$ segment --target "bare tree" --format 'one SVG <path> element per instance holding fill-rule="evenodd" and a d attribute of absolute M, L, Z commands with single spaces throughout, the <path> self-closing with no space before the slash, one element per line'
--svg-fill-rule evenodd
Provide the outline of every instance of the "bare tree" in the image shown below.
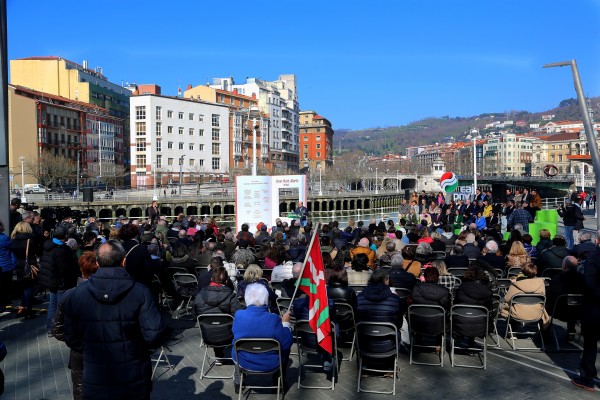
<path fill-rule="evenodd" d="M 58 156 L 49 151 L 42 151 L 38 160 L 29 160 L 24 164 L 25 174 L 34 177 L 39 183 L 44 185 L 47 191 L 48 187 L 74 176 L 76 173 L 76 162 L 65 157 Z"/>

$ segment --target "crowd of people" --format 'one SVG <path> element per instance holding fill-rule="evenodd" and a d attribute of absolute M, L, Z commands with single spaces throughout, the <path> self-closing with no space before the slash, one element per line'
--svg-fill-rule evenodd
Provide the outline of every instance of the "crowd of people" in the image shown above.
<path fill-rule="evenodd" d="M 180 312 L 189 300 L 195 315 L 222 313 L 234 316 L 233 341 L 258 335 L 279 340 L 286 361 L 292 344 L 290 318 L 306 319 L 309 314 L 306 296 L 298 296 L 290 310 L 280 314 L 276 299 L 292 297 L 312 238 L 317 233 L 320 240 L 332 320 L 338 324 L 346 323 L 334 313 L 336 303 L 350 304 L 358 321 L 392 322 L 399 328 L 402 348 L 410 344 L 405 314 L 409 304 L 436 304 L 449 311 L 452 304 L 480 305 L 492 310 L 495 296 L 501 294 L 500 315 L 522 317 L 540 312 L 546 328 L 557 298 L 564 293 L 585 293 L 591 305 L 584 315 L 600 315 L 599 236 L 581 233 L 578 244 L 568 249 L 566 237 L 542 229 L 536 246 L 526 227 L 542 204 L 537 192 L 507 193 L 503 202 L 495 203 L 489 193 L 477 192 L 473 201 L 446 202 L 444 196 L 414 195 L 402 204 L 398 221 L 336 221 L 315 225 L 308 217 L 308 210 L 303 210 L 301 219 L 288 222 L 276 220 L 274 227 L 260 221 L 253 232 L 243 223 L 239 232 L 206 218 L 182 215 L 172 218 L 160 214 L 156 203 L 147 208 L 147 218 L 133 219 L 122 217 L 112 224 L 89 217 L 81 227 L 70 219 L 48 222 L 35 212 L 25 211 L 16 219 L 8 235 L 0 223 L 0 260 L 2 267 L 2 307 L 11 306 L 17 297 L 16 317 L 34 318 L 34 293 L 44 289 L 50 293 L 46 325 L 48 335 L 65 341 L 70 348 L 74 398 L 114 398 L 133 391 L 146 399 L 151 390 L 149 349 L 157 348 L 170 335 L 161 311 Z M 589 389 L 596 374 L 594 363 L 598 333 L 598 318 L 592 323 L 584 323 L 585 351 L 577 384 Z M 547 297 L 545 310 L 525 305 L 511 308 L 510 298 L 519 293 L 540 293 Z M 235 360 L 251 369 L 270 369 L 276 364 L 273 357 L 256 358 L 248 353 Z M 577 321 L 585 316 L 571 314 L 559 306 L 554 317 L 567 322 L 569 340 L 575 336 Z M 225 363 L 233 355 L 230 348 L 215 349 L 216 363 Z M 175 277 L 181 273 L 197 277 L 193 284 L 179 284 Z M 499 217 L 505 217 L 511 235 L 504 241 Z M 513 282 L 504 293 L 497 280 L 510 277 Z M 332 357 L 322 353 L 323 368 L 331 369 Z M 411 296 L 399 296 L 394 289 L 406 289 Z M 234 382 L 236 392 L 240 390 L 237 373 Z M 529 217 L 515 217 L 519 209 Z M 542 276 L 551 278 L 547 286 Z"/>

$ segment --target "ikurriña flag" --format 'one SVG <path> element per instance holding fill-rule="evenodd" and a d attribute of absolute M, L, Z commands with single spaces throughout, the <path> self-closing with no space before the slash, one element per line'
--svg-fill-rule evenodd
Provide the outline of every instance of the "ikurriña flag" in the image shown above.
<path fill-rule="evenodd" d="M 324 274 L 324 266 L 319 241 L 318 233 L 315 233 L 315 237 L 309 250 L 309 254 L 304 267 L 299 286 L 308 296 L 309 300 L 309 323 L 316 335 L 319 346 L 332 355 L 333 351 L 331 333 L 331 322 L 329 314 L 329 306 L 325 279 Z"/>

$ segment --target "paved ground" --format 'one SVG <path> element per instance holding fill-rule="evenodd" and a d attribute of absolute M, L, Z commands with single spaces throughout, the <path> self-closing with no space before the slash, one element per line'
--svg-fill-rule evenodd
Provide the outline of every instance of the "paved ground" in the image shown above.
<path fill-rule="evenodd" d="M 399 359 L 400 378 L 397 382 L 397 394 L 408 398 L 441 399 L 483 398 L 488 399 L 575 399 L 596 398 L 598 394 L 586 392 L 573 386 L 568 379 L 577 369 L 581 352 L 556 352 L 552 341 L 548 340 L 546 354 L 539 351 L 512 351 L 506 342 L 501 340 L 501 348 L 488 351 L 488 370 L 451 367 L 448 353 L 443 367 L 410 365 L 407 354 L 400 354 Z M 1 399 L 30 400 L 70 398 L 71 389 L 69 371 L 67 367 L 69 351 L 65 345 L 53 338 L 48 338 L 45 333 L 45 314 L 30 320 L 24 320 L 7 317 L 0 318 L 0 340 L 6 343 L 9 353 L 2 365 L 6 378 L 5 394 Z M 199 348 L 199 332 L 193 321 L 171 320 L 171 325 L 175 328 L 179 338 L 170 344 L 167 353 L 174 369 L 158 366 L 152 399 L 215 399 L 235 397 L 232 380 L 199 379 L 203 352 Z M 339 377 L 335 390 L 299 389 L 293 384 L 286 395 L 286 399 L 300 399 L 310 394 L 313 400 L 320 399 L 357 397 L 362 398 L 383 398 L 387 396 L 356 392 L 357 372 L 356 361 L 341 362 Z M 370 387 L 389 388 L 392 382 L 391 378 L 370 377 L 364 383 Z M 292 355 L 288 375 L 288 383 L 296 382 L 298 370 L 298 357 Z M 459 355 L 460 362 L 474 363 L 478 360 L 477 356 Z M 313 375 L 311 380 L 321 384 L 327 384 L 324 374 Z M 232 366 L 223 366 L 214 371 L 226 374 L 232 372 Z M 252 394 L 251 398 L 275 398 L 274 394 Z M 532 345 L 531 339 L 523 339 L 518 341 L 522 345 Z M 434 353 L 419 355 L 433 361 Z M 559 327 L 559 338 L 565 329 Z M 569 348 L 575 350 L 576 346 L 570 343 Z"/>

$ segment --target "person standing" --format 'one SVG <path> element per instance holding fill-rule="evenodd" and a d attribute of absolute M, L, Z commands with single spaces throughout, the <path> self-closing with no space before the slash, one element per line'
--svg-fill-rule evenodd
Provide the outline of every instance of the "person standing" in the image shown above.
<path fill-rule="evenodd" d="M 157 221 L 158 221 L 159 213 L 157 202 L 158 201 L 153 201 L 151 205 L 147 208 L 146 212 L 151 223 L 154 226 Z"/>
<path fill-rule="evenodd" d="M 296 209 L 296 213 L 301 216 L 300 217 L 300 223 L 302 227 L 306 226 L 307 220 L 308 211 L 307 207 L 304 206 L 302 201 L 298 201 L 298 206 Z"/>
<path fill-rule="evenodd" d="M 565 199 L 565 202 L 563 206 L 559 207 L 557 211 L 560 217 L 562 217 L 565 231 L 565 238 L 567 242 L 567 249 L 573 250 L 575 240 L 574 239 L 574 231 L 577 230 L 578 231 L 583 228 L 583 220 L 585 219 L 580 208 L 578 204 L 574 204 L 571 199 Z"/>
<path fill-rule="evenodd" d="M 50 293 L 50 297 L 48 306 L 46 326 L 48 335 L 51 336 L 52 321 L 62 294 L 66 290 L 76 286 L 79 271 L 73 251 L 65 244 L 67 237 L 67 229 L 64 225 L 60 225 L 55 229 L 53 238 L 45 242 L 43 246 L 43 252 L 40 260 L 39 281 L 40 286 L 48 289 Z"/>
<path fill-rule="evenodd" d="M 507 219 L 507 227 L 510 231 L 516 224 L 521 224 L 525 232 L 529 232 L 529 225 L 530 221 L 533 222 L 530 213 L 526 210 L 529 204 L 524 202 L 522 203 L 518 203 L 516 208 Z"/>
<path fill-rule="evenodd" d="M 579 376 L 572 379 L 571 382 L 575 385 L 583 389 L 590 391 L 595 391 L 594 379 L 597 375 L 597 370 L 595 366 L 597 355 L 597 343 L 600 338 L 600 252 L 598 248 L 589 255 L 584 270 L 584 279 L 585 283 L 582 322 L 582 332 L 584 339 L 584 346 L 579 371 Z"/>
<path fill-rule="evenodd" d="M 11 291 L 13 276 L 13 272 L 15 268 L 15 259 L 11 249 L 12 245 L 11 237 L 4 233 L 5 229 L 1 220 L 0 222 L 0 312 L 3 312 L 6 306 L 10 304 L 11 300 Z"/>
<path fill-rule="evenodd" d="M 97 261 L 99 268 L 96 273 L 89 278 L 88 282 L 78 287 L 66 298 L 64 305 L 64 341 L 70 348 L 83 353 L 83 399 L 149 399 L 152 387 L 151 376 L 152 372 L 151 349 L 160 346 L 169 333 L 149 288 L 133 279 L 123 267 L 125 256 L 123 246 L 115 240 L 110 240 L 98 249 Z"/>

